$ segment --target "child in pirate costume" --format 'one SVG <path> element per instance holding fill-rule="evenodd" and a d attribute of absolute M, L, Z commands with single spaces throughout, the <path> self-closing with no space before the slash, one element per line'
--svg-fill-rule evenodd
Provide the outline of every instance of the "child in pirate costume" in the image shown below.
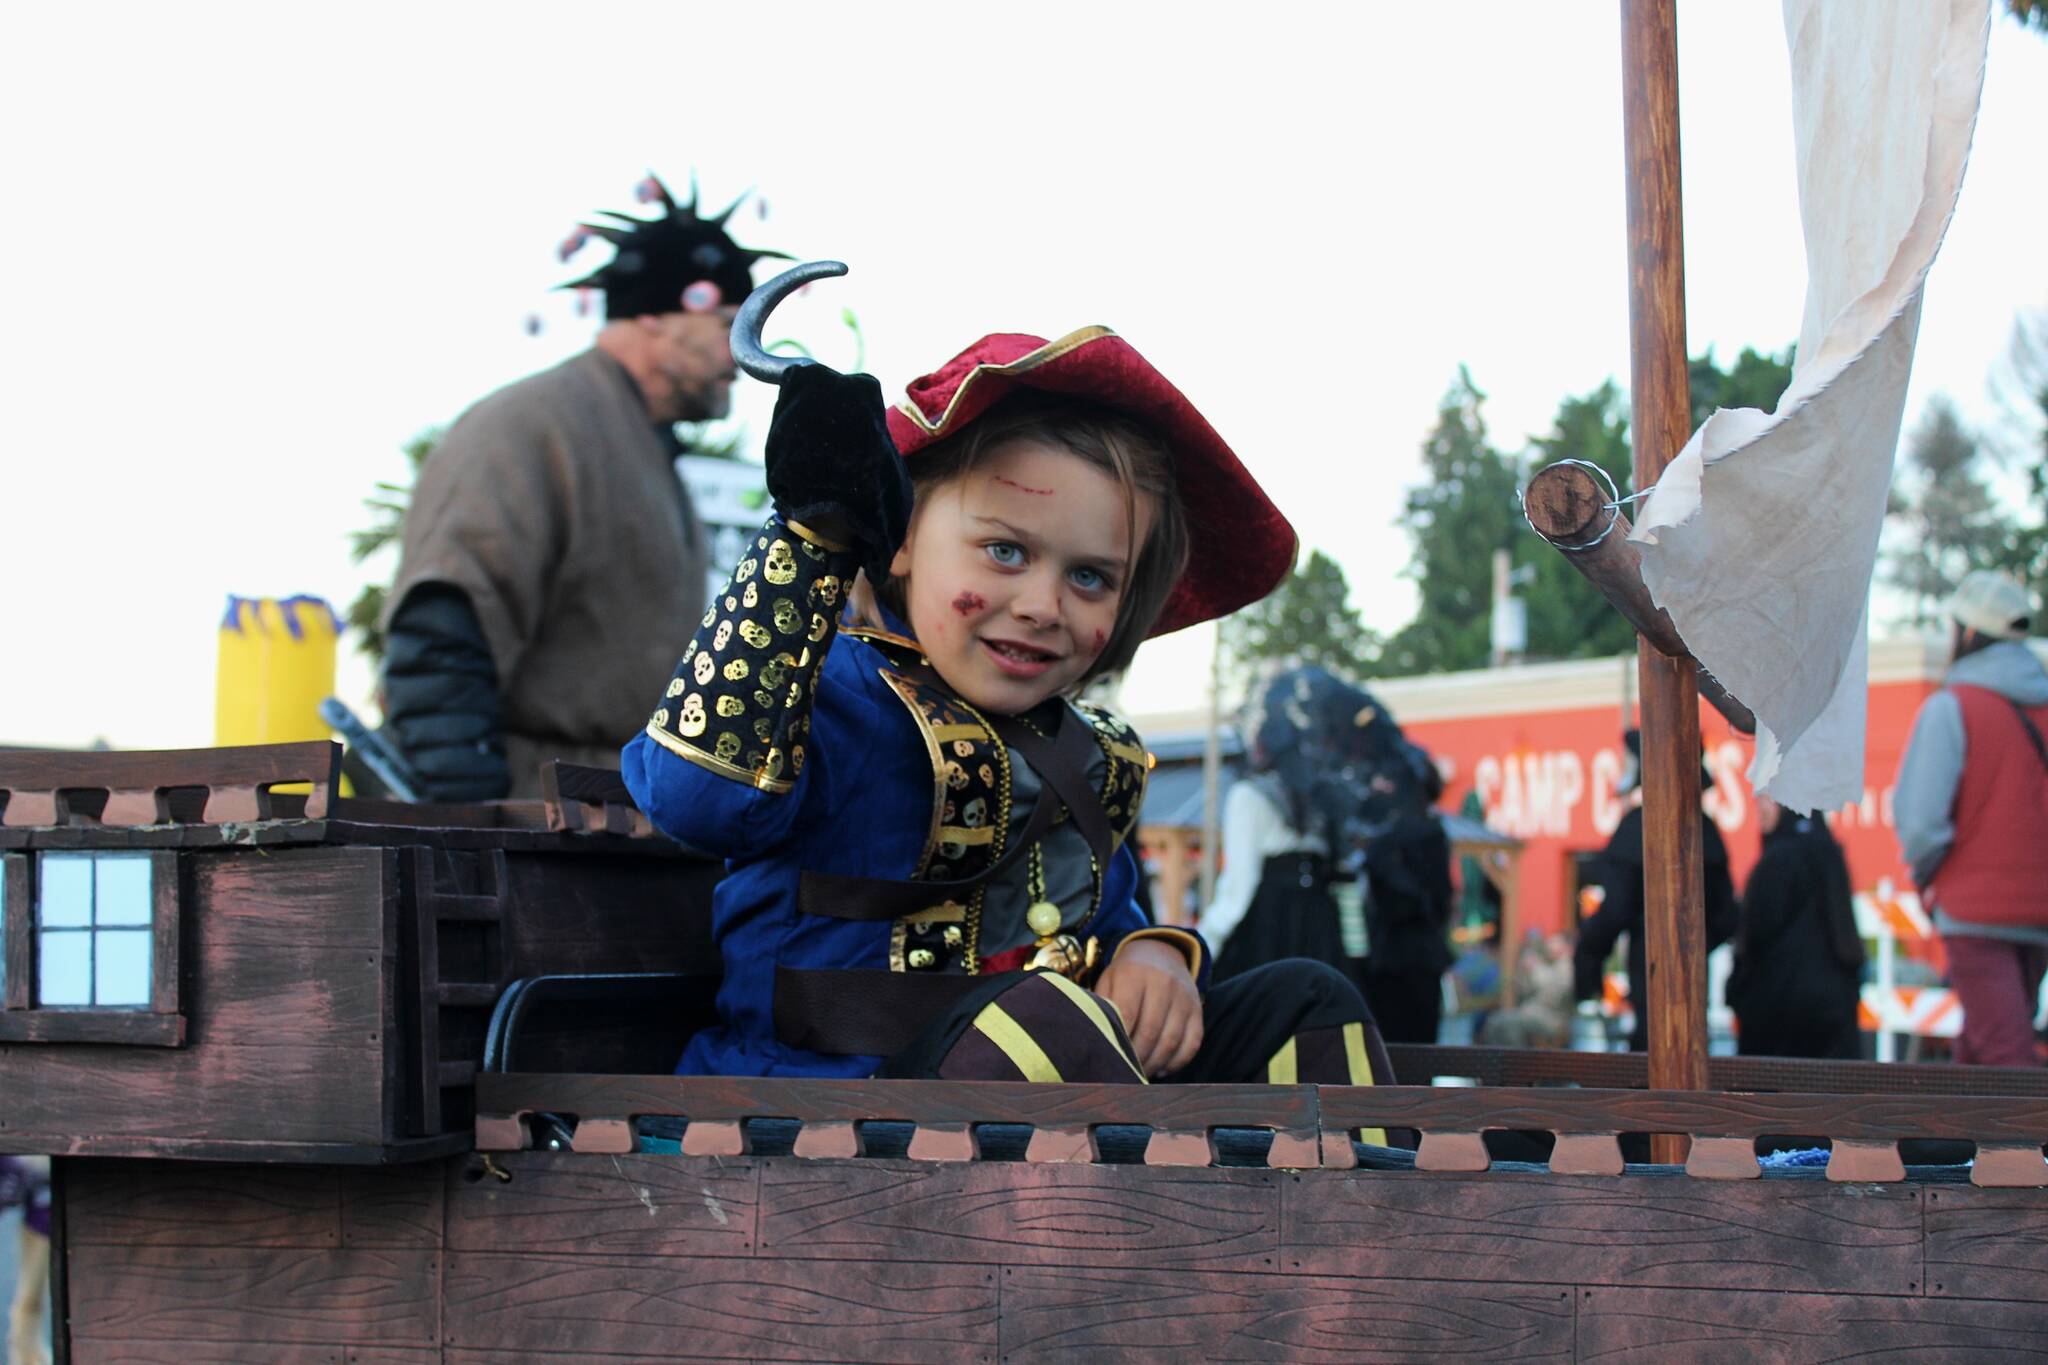
<path fill-rule="evenodd" d="M 677 1070 L 692 1073 L 1108 1081 L 1386 1082 L 1391 1074 L 1364 1002 L 1341 974 L 1317 962 L 1278 962 L 1208 990 L 1211 955 L 1195 933 L 1150 926 L 1133 898 L 1140 871 L 1132 842 L 1149 767 L 1138 736 L 1111 714 L 1068 700 L 1094 676 L 1125 667 L 1143 638 L 1227 613 L 1267 593 L 1293 562 L 1294 533 L 1227 446 L 1182 394 L 1113 332 L 1091 327 L 1056 340 L 993 334 L 910 386 L 906 401 L 885 413 L 876 381 L 807 364 L 786 375 L 765 452 L 775 512 L 704 617 L 649 725 L 623 752 L 625 782 L 658 828 L 729 861 L 713 905 L 725 970 L 716 1024 L 692 1038 Z"/>

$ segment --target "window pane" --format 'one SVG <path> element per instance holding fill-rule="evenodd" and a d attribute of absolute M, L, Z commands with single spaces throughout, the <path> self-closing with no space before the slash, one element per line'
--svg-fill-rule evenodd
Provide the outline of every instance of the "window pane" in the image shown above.
<path fill-rule="evenodd" d="M 92 856 L 84 853 L 43 853 L 38 855 L 39 921 L 43 927 L 83 927 L 91 924 L 92 887 Z"/>
<path fill-rule="evenodd" d="M 39 934 L 39 975 L 37 1003 L 42 1006 L 87 1005 L 91 1004 L 90 931 L 57 930 Z"/>
<path fill-rule="evenodd" d="M 94 955 L 94 1004 L 101 1006 L 147 1006 L 150 1002 L 150 972 L 151 934 L 146 930 L 102 930 L 97 933 Z"/>
<path fill-rule="evenodd" d="M 148 853 L 131 854 L 101 854 L 95 856 L 94 922 L 99 925 L 151 925 L 151 865 Z"/>

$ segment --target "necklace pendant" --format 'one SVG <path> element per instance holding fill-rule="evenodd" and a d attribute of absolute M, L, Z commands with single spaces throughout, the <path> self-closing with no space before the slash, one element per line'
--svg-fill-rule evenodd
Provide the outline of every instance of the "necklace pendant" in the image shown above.
<path fill-rule="evenodd" d="M 1039 900 L 1030 905 L 1026 914 L 1027 927 L 1042 941 L 1058 933 L 1063 919 L 1059 906 L 1049 901 Z"/>

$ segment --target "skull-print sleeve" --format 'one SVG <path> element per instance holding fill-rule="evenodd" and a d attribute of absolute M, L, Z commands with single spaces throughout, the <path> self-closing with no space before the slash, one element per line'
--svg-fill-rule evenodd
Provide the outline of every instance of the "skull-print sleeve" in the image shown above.
<path fill-rule="evenodd" d="M 721 591 L 714 596 L 645 732 L 666 750 L 711 773 L 771 795 L 789 794 L 804 770 L 817 680 L 836 631 L 842 597 L 857 568 L 857 555 L 779 517 L 767 522 Z"/>

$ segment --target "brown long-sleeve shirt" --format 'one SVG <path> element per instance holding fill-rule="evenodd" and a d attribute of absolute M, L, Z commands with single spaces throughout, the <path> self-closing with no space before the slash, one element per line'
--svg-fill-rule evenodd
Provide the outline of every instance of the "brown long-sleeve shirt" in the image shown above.
<path fill-rule="evenodd" d="M 513 797 L 538 796 L 538 765 L 549 757 L 616 767 L 619 746 L 640 730 L 704 608 L 705 540 L 672 462 L 631 377 L 613 359 L 594 349 L 490 394 L 462 415 L 427 460 L 407 517 L 400 570 L 387 604 L 385 625 L 411 590 L 428 583 L 449 583 L 469 596 L 490 648 L 504 702 L 505 742 Z"/>

